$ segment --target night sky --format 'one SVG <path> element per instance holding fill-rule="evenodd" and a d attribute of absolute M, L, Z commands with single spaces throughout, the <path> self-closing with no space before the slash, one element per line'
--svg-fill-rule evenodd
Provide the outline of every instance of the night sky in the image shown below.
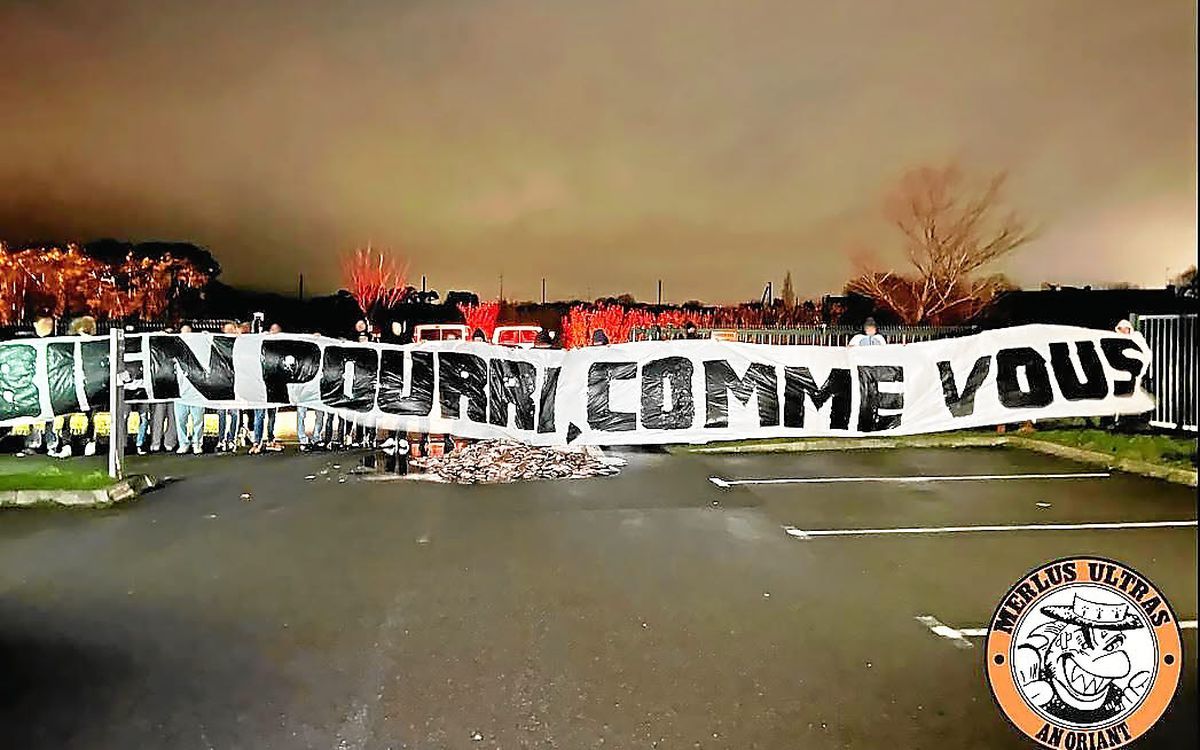
<path fill-rule="evenodd" d="M 839 290 L 850 272 L 848 247 L 896 247 L 880 209 L 884 193 L 907 168 L 956 160 L 975 173 L 1009 169 L 1011 204 L 1043 228 L 1040 237 L 999 269 L 1024 285 L 1123 281 L 1155 286 L 1196 259 L 1195 13 L 1189 0 L 1041 0 L 864 2 L 728 0 L 388 0 L 223 2 L 218 0 L 0 0 L 0 239 L 95 238 L 190 240 L 208 246 L 225 267 L 225 282 L 261 288 L 293 290 L 300 271 L 314 293 L 337 288 L 339 253 L 367 242 L 401 251 L 435 288 L 469 288 L 494 297 L 502 273 L 508 297 L 535 299 L 544 275 L 552 298 L 630 293 L 649 300 L 661 276 L 668 300 L 732 301 L 754 297 L 790 268 L 801 295 Z"/>

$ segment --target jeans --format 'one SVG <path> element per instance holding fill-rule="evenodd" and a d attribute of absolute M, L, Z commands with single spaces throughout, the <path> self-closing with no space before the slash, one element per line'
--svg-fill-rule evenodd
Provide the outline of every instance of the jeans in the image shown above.
<path fill-rule="evenodd" d="M 277 412 L 277 408 L 269 408 L 267 409 L 258 409 L 254 410 L 253 434 L 253 440 L 254 444 L 259 445 L 264 442 L 264 436 L 268 442 L 274 442 L 275 436 L 275 420 Z"/>
<path fill-rule="evenodd" d="M 187 450 L 190 446 L 193 450 L 202 448 L 204 425 L 204 407 L 187 405 L 175 401 L 174 411 L 179 448 Z M 188 428 L 188 419 L 190 415 L 192 422 L 190 434 Z"/>
<path fill-rule="evenodd" d="M 328 446 L 340 446 L 343 441 L 343 433 L 345 429 L 345 421 L 340 418 L 335 414 L 327 413 L 324 416 L 324 421 L 321 442 Z"/>
<path fill-rule="evenodd" d="M 299 442 L 303 447 L 314 443 L 319 444 L 323 441 L 324 422 L 325 414 L 318 410 L 303 406 L 296 406 L 296 429 Z M 314 425 L 311 434 L 306 430 L 306 418 L 309 411 L 314 413 Z"/>
<path fill-rule="evenodd" d="M 239 417 L 239 411 L 235 409 L 221 409 L 217 411 L 218 421 L 218 442 L 233 444 L 236 440 Z"/>
<path fill-rule="evenodd" d="M 151 419 L 151 404 L 137 404 L 136 411 L 138 415 L 138 426 L 136 436 L 135 444 L 138 449 L 143 448 L 145 445 Z"/>

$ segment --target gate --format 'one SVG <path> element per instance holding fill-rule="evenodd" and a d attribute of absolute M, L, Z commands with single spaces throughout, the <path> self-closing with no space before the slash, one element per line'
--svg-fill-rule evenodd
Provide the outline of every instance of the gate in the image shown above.
<path fill-rule="evenodd" d="M 1197 379 L 1197 349 L 1198 343 L 1197 314 L 1184 315 L 1130 315 L 1137 330 L 1143 334 L 1151 350 L 1152 361 L 1145 379 L 1146 388 L 1156 396 L 1156 405 L 1150 420 L 1151 425 L 1161 428 L 1198 432 L 1196 387 Z"/>

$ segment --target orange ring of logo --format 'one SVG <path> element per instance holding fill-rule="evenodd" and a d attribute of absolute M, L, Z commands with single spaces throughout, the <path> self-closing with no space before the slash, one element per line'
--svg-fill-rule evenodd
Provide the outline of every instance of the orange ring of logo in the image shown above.
<path fill-rule="evenodd" d="M 990 621 L 986 646 L 986 673 L 991 691 L 1002 712 L 1017 729 L 1046 748 L 1070 747 L 1065 743 L 1056 744 L 1039 739 L 1037 735 L 1048 725 L 1061 729 L 1062 734 L 1098 731 L 1124 723 L 1130 736 L 1119 744 L 1125 745 L 1133 741 L 1150 729 L 1162 716 L 1175 694 L 1180 680 L 1183 662 L 1182 644 L 1178 620 L 1168 601 L 1151 581 L 1131 567 L 1115 560 L 1093 556 L 1081 556 L 1057 559 L 1030 571 L 1013 585 L 1001 600 Z M 1092 580 L 1088 571 L 1088 563 L 1111 565 L 1130 574 L 1146 584 L 1148 590 L 1140 599 L 1158 598 L 1170 616 L 1162 624 L 1149 628 L 1157 645 L 1157 669 L 1152 678 L 1152 685 L 1137 707 L 1126 716 L 1090 727 L 1078 727 L 1048 719 L 1029 705 L 1017 687 L 1009 661 L 1012 648 L 1013 635 L 996 628 L 1002 610 L 1020 588 L 1038 574 L 1055 567 L 1073 564 L 1076 574 L 1074 580 L 1060 582 L 1043 591 L 1023 605 L 1017 623 L 1041 600 L 1064 587 L 1089 584 L 1108 588 L 1134 604 L 1138 603 L 1125 592 L 1108 582 Z"/>

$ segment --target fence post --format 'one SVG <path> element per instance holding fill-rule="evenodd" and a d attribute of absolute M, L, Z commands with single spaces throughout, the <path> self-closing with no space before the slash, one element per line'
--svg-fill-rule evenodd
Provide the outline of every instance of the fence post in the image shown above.
<path fill-rule="evenodd" d="M 109 412 L 110 418 L 108 460 L 108 472 L 111 479 L 118 480 L 124 477 L 124 458 L 126 445 L 127 417 L 124 413 L 125 408 L 124 393 L 124 333 L 118 326 L 109 330 Z"/>

